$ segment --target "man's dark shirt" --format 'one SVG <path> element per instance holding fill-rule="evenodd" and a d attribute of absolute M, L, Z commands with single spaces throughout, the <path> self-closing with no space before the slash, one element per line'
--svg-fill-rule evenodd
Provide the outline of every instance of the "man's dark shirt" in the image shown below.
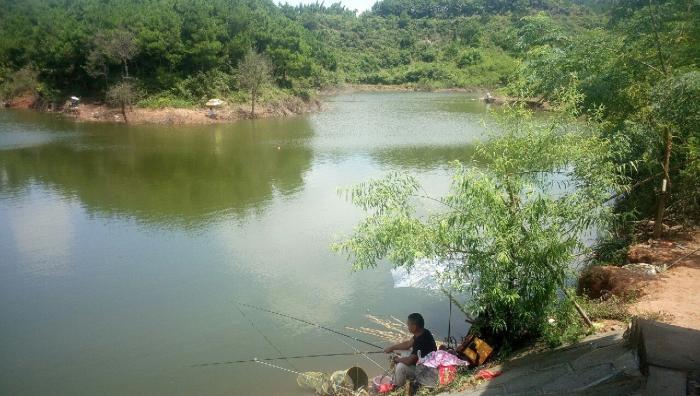
<path fill-rule="evenodd" d="M 422 334 L 418 336 L 414 336 L 414 340 L 413 347 L 411 354 L 419 356 L 424 357 L 430 353 L 437 350 L 437 347 L 434 339 L 430 331 L 426 329 L 424 329 Z M 418 351 L 420 351 L 420 355 L 418 355 Z"/>

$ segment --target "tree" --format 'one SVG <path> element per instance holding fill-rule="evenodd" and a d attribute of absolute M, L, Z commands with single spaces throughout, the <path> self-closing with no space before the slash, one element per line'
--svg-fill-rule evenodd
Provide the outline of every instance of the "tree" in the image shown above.
<path fill-rule="evenodd" d="M 104 45 L 105 45 L 104 51 L 110 58 L 122 64 L 124 69 L 124 78 L 129 78 L 128 62 L 135 56 L 137 55 L 139 50 L 135 38 L 134 34 L 130 31 L 123 29 L 112 31 Z"/>
<path fill-rule="evenodd" d="M 657 207 L 657 214 L 654 235 L 657 239 L 661 233 L 661 222 L 664 216 L 667 197 L 670 193 L 672 168 L 681 170 L 674 173 L 674 192 L 681 203 L 676 211 L 689 214 L 697 213 L 700 205 L 700 176 L 698 160 L 700 137 L 700 72 L 692 71 L 660 81 L 653 89 L 651 95 L 652 102 L 651 111 L 651 117 L 663 132 L 664 147 L 663 168 L 664 173 L 662 190 Z M 671 158 L 671 149 L 675 141 L 674 158 Z"/>
<path fill-rule="evenodd" d="M 139 95 L 138 91 L 134 83 L 130 80 L 125 79 L 114 85 L 108 89 L 106 97 L 108 102 L 113 105 L 120 107 L 125 123 L 128 123 L 126 111 L 127 107 L 131 107 L 136 100 L 138 99 Z"/>
<path fill-rule="evenodd" d="M 122 78 L 127 79 L 129 75 L 128 63 L 137 55 L 139 50 L 135 38 L 134 34 L 127 30 L 116 30 L 105 33 L 101 31 L 95 36 L 91 50 L 87 54 L 84 68 L 87 74 L 94 78 L 103 77 L 107 85 L 109 81 L 109 65 L 113 63 L 119 63 L 123 68 Z"/>
<path fill-rule="evenodd" d="M 256 52 L 251 49 L 240 61 L 238 67 L 238 73 L 239 85 L 250 93 L 251 99 L 251 117 L 255 118 L 255 105 L 258 98 L 264 88 L 272 83 L 271 65 L 269 59 L 264 55 Z"/>
<path fill-rule="evenodd" d="M 87 74 L 94 78 L 104 77 L 105 84 L 108 84 L 109 70 L 109 60 L 105 50 L 105 45 L 103 41 L 104 37 L 102 35 L 98 35 L 95 39 L 94 44 L 94 48 L 87 54 L 86 61 L 84 68 Z"/>
<path fill-rule="evenodd" d="M 429 196 L 412 176 L 395 173 L 383 179 L 363 183 L 348 190 L 351 201 L 369 213 L 349 238 L 334 245 L 334 250 L 346 253 L 356 269 L 372 268 L 382 259 L 410 270 L 417 260 L 428 260 L 445 264 L 441 275 L 452 282 L 443 285 L 451 293 L 469 291 L 471 313 L 487 318 L 488 332 L 500 336 L 506 345 L 520 339 L 537 336 L 551 327 L 547 320 L 562 304 L 556 291 L 563 289 L 574 257 L 587 250 L 581 235 L 592 227 L 603 229 L 613 217 L 611 207 L 604 204 L 611 192 L 620 189 L 611 141 L 599 137 L 599 128 L 595 122 L 576 123 L 579 96 L 569 90 L 559 108 L 561 113 L 545 125 L 532 120 L 530 113 L 519 106 L 509 109 L 500 119 L 501 132 L 477 148 L 479 162 L 485 169 L 457 162 L 450 193 L 440 198 Z M 428 215 L 420 203 L 440 205 Z M 574 308 L 573 301 L 563 300 L 570 313 Z"/>

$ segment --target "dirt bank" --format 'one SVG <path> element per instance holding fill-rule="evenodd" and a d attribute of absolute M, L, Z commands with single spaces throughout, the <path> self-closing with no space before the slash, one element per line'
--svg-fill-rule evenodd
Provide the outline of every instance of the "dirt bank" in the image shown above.
<path fill-rule="evenodd" d="M 183 108 L 168 108 L 152 109 L 135 107 L 126 114 L 128 123 L 135 124 L 157 124 L 172 125 L 224 123 L 251 118 L 250 111 L 250 105 L 226 105 L 216 110 L 215 115 L 210 114 L 208 109 L 202 108 L 189 109 Z M 321 107 L 321 103 L 317 100 L 303 101 L 297 98 L 289 98 L 278 102 L 256 105 L 256 111 L 255 118 L 283 117 L 318 111 Z M 86 104 L 80 104 L 77 110 L 65 111 L 67 115 L 83 122 L 124 122 L 124 118 L 119 109 L 102 105 Z"/>
<path fill-rule="evenodd" d="M 129 124 L 154 124 L 175 125 L 224 123 L 251 118 L 250 109 L 250 104 L 227 104 L 216 110 L 215 115 L 210 114 L 209 110 L 205 108 L 160 108 L 156 109 L 134 107 L 125 112 Z M 39 106 L 34 96 L 24 96 L 5 103 L 5 107 L 19 109 L 34 109 L 38 111 L 53 111 L 62 113 L 81 122 L 124 122 L 124 117 L 119 109 L 102 104 L 82 103 L 75 109 L 70 109 L 67 105 L 61 110 L 55 110 L 51 107 Z M 294 97 L 289 97 L 274 102 L 257 104 L 255 118 L 283 117 L 319 111 L 321 107 L 321 101 L 314 99 L 307 101 Z"/>
<path fill-rule="evenodd" d="M 658 257 L 664 257 L 663 265 L 672 266 L 644 283 L 642 297 L 632 305 L 631 311 L 636 314 L 662 314 L 660 320 L 667 323 L 688 328 L 700 329 L 700 294 L 698 290 L 700 283 L 700 250 L 700 230 L 696 229 L 688 238 L 674 241 L 669 245 L 657 248 Z M 694 250 L 696 254 L 691 254 Z"/>
<path fill-rule="evenodd" d="M 593 266 L 582 274 L 579 280 L 579 291 L 593 298 L 605 298 L 611 295 L 633 300 L 629 310 L 631 314 L 655 318 L 663 322 L 689 328 L 700 329 L 700 295 L 697 291 L 700 280 L 700 229 L 694 228 L 681 233 L 668 240 L 652 240 L 630 246 L 627 256 L 627 264 L 620 266 Z"/>

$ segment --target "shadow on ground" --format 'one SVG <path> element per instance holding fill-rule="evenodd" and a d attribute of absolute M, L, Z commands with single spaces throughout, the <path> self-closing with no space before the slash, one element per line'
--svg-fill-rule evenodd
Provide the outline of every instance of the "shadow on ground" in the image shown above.
<path fill-rule="evenodd" d="M 528 395 L 698 395 L 697 382 L 700 358 L 700 331 L 638 319 L 632 327 L 629 337 L 625 337 L 622 332 L 612 332 L 589 337 L 576 344 L 526 356 L 504 363 L 501 367 L 503 374 L 493 380 L 454 394 L 459 396 Z"/>

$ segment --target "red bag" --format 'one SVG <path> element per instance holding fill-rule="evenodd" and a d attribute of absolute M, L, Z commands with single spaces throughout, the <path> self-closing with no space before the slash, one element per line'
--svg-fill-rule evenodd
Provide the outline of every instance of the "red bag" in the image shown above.
<path fill-rule="evenodd" d="M 457 372 L 457 368 L 454 366 L 439 366 L 438 368 L 439 380 L 439 384 L 442 386 L 447 385 L 453 381 L 456 377 Z"/>
<path fill-rule="evenodd" d="M 494 370 L 482 369 L 475 375 L 475 379 L 476 378 L 487 380 L 490 380 L 502 374 L 502 371 L 498 370 Z"/>

